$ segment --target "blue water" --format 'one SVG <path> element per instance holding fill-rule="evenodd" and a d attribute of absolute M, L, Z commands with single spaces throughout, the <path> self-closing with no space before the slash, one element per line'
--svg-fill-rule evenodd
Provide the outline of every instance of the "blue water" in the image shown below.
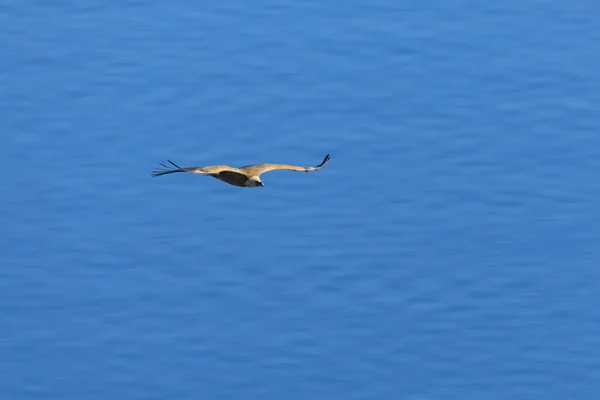
<path fill-rule="evenodd" d="M 600 34 L 598 1 L 391 1 L 191 1 L 146 3 L 133 1 L 38 2 L 9 0 L 0 5 L 0 157 L 4 168 L 0 184 L 0 399 L 39 399 L 597 399 L 600 388 Z M 308 173 L 273 172 L 263 175 L 264 188 L 237 188 L 208 177 L 180 173 L 151 179 L 150 171 L 167 158 L 185 166 L 279 162 L 314 166 L 329 152 L 333 160 L 320 171 Z"/>

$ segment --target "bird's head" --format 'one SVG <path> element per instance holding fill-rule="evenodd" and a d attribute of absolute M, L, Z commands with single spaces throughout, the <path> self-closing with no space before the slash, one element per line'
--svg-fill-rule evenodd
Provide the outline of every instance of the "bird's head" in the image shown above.
<path fill-rule="evenodd" d="M 248 183 L 251 183 L 247 186 L 252 187 L 264 187 L 264 183 L 262 181 L 258 180 L 252 180 Z"/>

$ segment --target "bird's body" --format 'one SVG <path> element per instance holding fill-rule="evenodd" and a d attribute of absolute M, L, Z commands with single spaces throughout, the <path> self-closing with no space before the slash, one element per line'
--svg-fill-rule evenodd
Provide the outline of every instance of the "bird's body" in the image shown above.
<path fill-rule="evenodd" d="M 183 168 L 168 160 L 168 161 L 174 168 L 160 164 L 167 169 L 160 171 L 154 171 L 152 174 L 154 177 L 177 172 L 187 172 L 210 176 L 235 186 L 244 187 L 263 187 L 264 185 L 260 178 L 260 174 L 274 170 L 287 170 L 301 172 L 315 171 L 321 168 L 329 162 L 330 157 L 327 155 L 321 164 L 311 167 L 307 167 L 282 164 L 259 164 L 249 165 L 238 168 L 222 165 L 195 167 L 187 167 Z"/>

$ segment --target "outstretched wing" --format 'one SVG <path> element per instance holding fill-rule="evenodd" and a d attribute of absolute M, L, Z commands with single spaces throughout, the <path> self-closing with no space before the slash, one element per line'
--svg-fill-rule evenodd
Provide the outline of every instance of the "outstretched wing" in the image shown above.
<path fill-rule="evenodd" d="M 257 176 L 261 174 L 269 171 L 278 170 L 288 170 L 292 171 L 301 172 L 315 171 L 321 168 L 329 162 L 330 158 L 329 153 L 320 164 L 316 166 L 299 166 L 283 164 L 261 164 L 253 165 L 242 167 L 239 169 L 245 172 L 249 175 Z"/>
<path fill-rule="evenodd" d="M 238 169 L 230 167 L 226 165 L 207 166 L 199 167 L 187 167 L 183 168 L 171 161 L 167 160 L 171 165 L 171 166 L 166 165 L 162 163 L 159 164 L 165 169 L 152 171 L 152 176 L 155 177 L 167 174 L 179 172 L 188 172 L 196 174 L 209 175 L 219 174 L 224 171 L 238 172 Z"/>

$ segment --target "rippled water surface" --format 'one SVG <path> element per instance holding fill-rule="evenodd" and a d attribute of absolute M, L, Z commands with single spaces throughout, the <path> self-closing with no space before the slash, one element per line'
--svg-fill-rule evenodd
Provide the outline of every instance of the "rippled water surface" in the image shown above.
<path fill-rule="evenodd" d="M 600 30 L 598 3 L 528 0 L 496 3 L 475 1 L 248 1 L 112 2 L 37 2 L 10 1 L 0 5 L 0 157 L 4 168 L 0 184 L 0 399 L 35 399 L 596 399 L 600 390 Z M 276 162 L 315 165 L 329 152 L 333 159 L 324 169 L 313 173 L 273 172 L 264 175 L 265 188 L 237 188 L 208 177 L 180 173 L 152 179 L 149 172 L 167 158 L 185 166 Z"/>

